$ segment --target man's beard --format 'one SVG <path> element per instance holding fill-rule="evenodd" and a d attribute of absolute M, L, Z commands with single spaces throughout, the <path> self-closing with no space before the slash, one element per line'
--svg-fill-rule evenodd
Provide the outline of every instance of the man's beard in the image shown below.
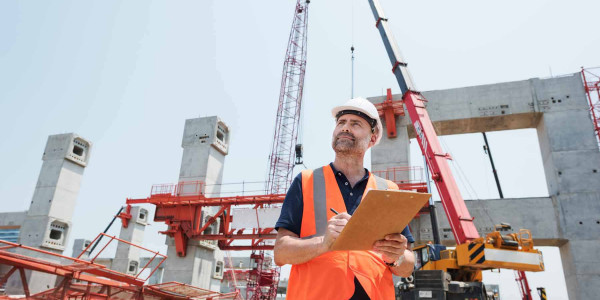
<path fill-rule="evenodd" d="M 332 143 L 332 147 L 335 152 L 341 154 L 345 154 L 358 153 L 362 152 L 360 148 L 361 141 L 356 139 L 354 135 L 348 132 L 340 132 L 334 139 Z M 342 138 L 340 137 L 345 136 L 352 139 Z"/>

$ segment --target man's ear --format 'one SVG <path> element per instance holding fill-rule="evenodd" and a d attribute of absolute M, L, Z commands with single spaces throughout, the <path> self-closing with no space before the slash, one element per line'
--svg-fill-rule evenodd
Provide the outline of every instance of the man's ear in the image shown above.
<path fill-rule="evenodd" d="M 369 148 L 374 146 L 377 140 L 377 136 L 374 132 L 373 134 L 372 132 L 369 144 Z"/>

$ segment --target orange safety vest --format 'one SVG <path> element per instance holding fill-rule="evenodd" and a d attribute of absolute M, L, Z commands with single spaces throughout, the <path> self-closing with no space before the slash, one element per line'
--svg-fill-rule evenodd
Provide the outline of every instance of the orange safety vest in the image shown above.
<path fill-rule="evenodd" d="M 372 251 L 330 251 L 302 264 L 293 265 L 291 271 L 288 283 L 286 299 L 292 300 L 299 299 L 340 299 L 347 300 L 353 295 L 355 290 L 354 279 L 356 277 L 366 292 L 372 300 L 381 299 L 395 299 L 395 295 L 391 270 L 385 264 L 380 254 Z M 308 238 L 324 235 L 327 225 L 327 221 L 335 215 L 328 208 L 333 208 L 339 212 L 346 212 L 346 207 L 331 166 L 327 165 L 319 169 L 302 171 L 303 211 L 300 238 Z M 397 185 L 390 181 L 377 177 L 370 173 L 365 193 L 369 189 L 398 189 Z"/>

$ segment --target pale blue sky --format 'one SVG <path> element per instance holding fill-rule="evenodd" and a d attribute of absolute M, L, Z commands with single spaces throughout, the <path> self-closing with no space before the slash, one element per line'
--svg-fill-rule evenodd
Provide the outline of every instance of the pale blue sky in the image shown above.
<path fill-rule="evenodd" d="M 0 2 L 0 127 L 4 129 L 0 146 L 0 179 L 3 211 L 26 210 L 30 201 L 41 164 L 41 158 L 47 135 L 74 131 L 94 143 L 90 164 L 86 170 L 74 218 L 71 238 L 92 237 L 102 230 L 126 197 L 146 197 L 152 183 L 176 182 L 181 158 L 181 137 L 185 119 L 201 116 L 219 115 L 232 131 L 230 153 L 226 161 L 224 182 L 264 180 L 279 90 L 281 69 L 295 1 L 109 1 L 6 1 Z M 599 1 L 460 1 L 382 1 L 386 14 L 419 88 L 423 90 L 441 89 L 518 80 L 577 72 L 580 66 L 600 66 L 600 39 L 596 33 Z M 399 92 L 366 0 L 313 0 L 310 7 L 308 65 L 305 90 L 304 127 L 305 162 L 310 168 L 322 165 L 334 158 L 329 146 L 331 123 L 329 110 L 350 96 L 350 46 L 353 40 L 356 48 L 356 96 L 379 96 L 389 87 Z M 547 196 L 535 130 L 490 133 L 489 137 L 506 197 Z M 481 135 L 443 137 L 468 179 L 458 179 L 465 198 L 496 198 L 497 194 L 487 159 L 481 150 Z M 546 286 L 552 299 L 567 299 L 556 249 L 548 249 L 546 255 L 548 273 L 530 275 L 531 286 Z M 503 293 L 507 300 L 518 294 L 511 272 L 503 272 Z M 164 239 L 155 234 L 161 225 L 151 225 L 146 236 L 149 246 L 160 248 Z M 413 142 L 413 163 L 422 164 L 417 147 Z"/>

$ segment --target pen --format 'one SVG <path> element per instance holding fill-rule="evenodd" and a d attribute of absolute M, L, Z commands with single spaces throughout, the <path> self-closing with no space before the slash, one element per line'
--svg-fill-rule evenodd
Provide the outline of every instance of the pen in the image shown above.
<path fill-rule="evenodd" d="M 331 208 L 330 209 L 331 211 L 337 215 L 339 215 L 339 214 L 335 209 Z"/>

